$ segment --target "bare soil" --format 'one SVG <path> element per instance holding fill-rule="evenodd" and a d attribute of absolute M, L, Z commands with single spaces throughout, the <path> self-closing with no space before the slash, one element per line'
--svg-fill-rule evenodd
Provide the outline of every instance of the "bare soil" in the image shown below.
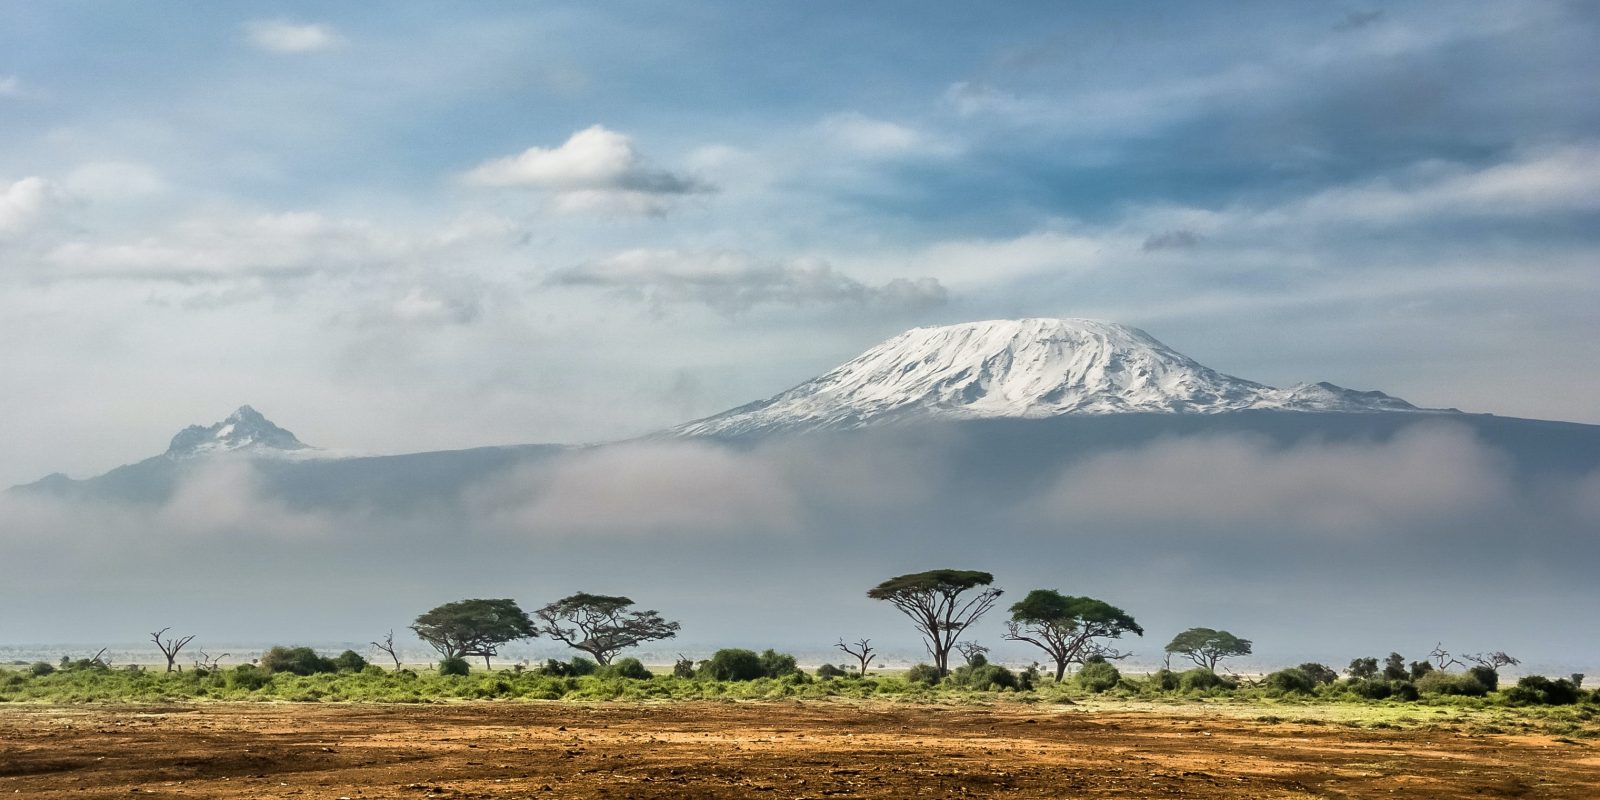
<path fill-rule="evenodd" d="M 200 704 L 168 707 L 0 706 L 0 795 L 36 798 L 667 798 L 1170 797 L 1193 798 L 1600 798 L 1600 750 L 1589 740 L 1565 740 L 1542 735 L 1473 735 L 1446 727 L 1379 729 L 1241 718 L 1203 708 L 1085 710 L 1068 706 L 931 706 L 830 702 L 649 704 L 487 703 L 440 705 Z"/>

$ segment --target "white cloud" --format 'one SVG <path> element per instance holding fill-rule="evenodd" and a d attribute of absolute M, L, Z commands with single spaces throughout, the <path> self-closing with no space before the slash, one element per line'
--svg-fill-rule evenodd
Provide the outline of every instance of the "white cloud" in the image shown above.
<path fill-rule="evenodd" d="M 59 276 L 98 276 L 185 279 L 226 276 L 345 271 L 402 261 L 418 242 L 365 222 L 329 218 L 311 211 L 197 218 L 181 223 L 168 231 L 131 241 L 108 243 L 77 241 L 57 246 L 46 257 Z"/>
<path fill-rule="evenodd" d="M 72 170 L 63 180 L 63 186 L 74 195 L 90 200 L 118 201 L 144 198 L 163 193 L 169 188 L 160 172 L 145 164 L 127 162 L 107 161 L 86 163 Z"/>
<path fill-rule="evenodd" d="M 519 154 L 489 161 L 465 173 L 463 181 L 475 186 L 505 188 L 526 188 L 547 191 L 553 194 L 556 211 L 611 211 L 631 213 L 662 213 L 673 197 L 707 191 L 709 187 L 688 177 L 649 167 L 628 137 L 598 124 L 572 134 L 562 145 L 552 148 L 532 147 Z"/>
<path fill-rule="evenodd" d="M 818 126 L 818 130 L 836 147 L 855 154 L 879 157 L 891 157 L 913 155 L 942 155 L 951 153 L 954 149 L 945 143 L 937 141 L 919 131 L 896 123 L 870 117 L 856 111 L 827 116 Z"/>
<path fill-rule="evenodd" d="M 473 494 L 472 503 L 489 523 L 540 536 L 674 532 L 717 535 L 793 531 L 801 524 L 799 502 L 781 472 L 768 463 L 723 448 L 695 443 L 671 442 L 611 446 L 578 453 L 550 464 L 536 464 L 519 470 Z"/>
<path fill-rule="evenodd" d="M 1401 176 L 1322 191 L 1276 213 L 1263 214 L 1264 221 L 1299 218 L 1314 221 L 1403 224 L 1438 216 L 1512 217 L 1554 212 L 1600 210 L 1600 145 L 1568 146 L 1525 153 L 1504 162 L 1477 169 L 1437 162 L 1421 163 Z"/>
<path fill-rule="evenodd" d="M 1274 531 L 1315 535 L 1371 536 L 1391 531 L 1464 522 L 1513 502 L 1513 493 L 1499 454 L 1479 441 L 1469 429 L 1445 425 L 1408 428 L 1389 442 L 1328 443 L 1309 441 L 1282 448 L 1259 436 L 1206 436 L 1160 441 L 1147 446 L 1100 455 L 1065 470 L 1037 506 L 1046 518 L 1075 525 L 1120 526 L 1151 530 L 1191 530 L 1201 525 L 1213 530 Z"/>
<path fill-rule="evenodd" d="M 47 214 L 51 208 L 65 202 L 65 195 L 55 183 L 37 176 L 32 176 L 20 179 L 7 185 L 0 184 L 0 236 L 16 236 L 36 226 Z"/>
<path fill-rule="evenodd" d="M 936 278 L 895 278 L 875 287 L 834 270 L 828 263 L 815 259 L 764 261 L 740 252 L 636 249 L 556 273 L 551 282 L 558 285 L 600 287 L 645 299 L 654 304 L 699 303 L 726 314 L 739 313 L 759 304 L 802 305 L 853 304 L 900 308 L 922 308 L 944 304 L 947 292 Z"/>
<path fill-rule="evenodd" d="M 23 91 L 23 85 L 21 81 L 17 76 L 11 75 L 0 76 L 0 97 L 11 97 L 20 96 Z"/>
<path fill-rule="evenodd" d="M 336 48 L 346 41 L 339 33 L 327 25 L 311 23 L 297 23 L 284 20 L 254 20 L 245 24 L 246 37 L 251 44 L 259 49 L 271 52 L 289 54 L 323 51 Z"/>

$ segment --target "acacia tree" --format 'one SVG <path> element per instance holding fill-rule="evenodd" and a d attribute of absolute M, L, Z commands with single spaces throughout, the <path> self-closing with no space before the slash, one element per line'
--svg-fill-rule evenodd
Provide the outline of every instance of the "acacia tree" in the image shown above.
<path fill-rule="evenodd" d="M 163 636 L 171 627 L 167 627 L 151 634 L 153 641 L 166 658 L 166 672 L 173 672 L 175 668 L 175 661 L 180 651 L 194 639 L 194 635 L 170 638 L 163 640 Z"/>
<path fill-rule="evenodd" d="M 445 659 L 479 656 L 484 657 L 487 670 L 491 658 L 502 644 L 537 635 L 534 623 L 512 599 L 469 599 L 441 605 L 417 617 L 411 628 L 419 638 L 440 652 Z"/>
<path fill-rule="evenodd" d="M 601 665 L 609 664 L 617 653 L 646 641 L 674 638 L 681 626 L 678 622 L 665 620 L 656 610 L 628 611 L 635 603 L 627 597 L 597 595 L 580 592 L 552 603 L 534 612 L 540 621 L 539 632 L 573 648 L 590 654 Z"/>
<path fill-rule="evenodd" d="M 988 572 L 943 569 L 904 575 L 887 580 L 867 592 L 869 598 L 887 601 L 911 619 L 919 632 L 940 676 L 948 675 L 949 655 L 961 633 L 992 607 L 1003 591 L 991 586 L 994 577 Z M 965 593 L 976 589 L 978 593 L 962 598 Z"/>
<path fill-rule="evenodd" d="M 1221 659 L 1250 654 L 1252 650 L 1252 641 L 1241 639 L 1226 631 L 1220 631 L 1207 628 L 1191 628 L 1177 635 L 1165 648 L 1166 652 L 1185 656 L 1202 668 L 1214 673 L 1217 664 Z"/>
<path fill-rule="evenodd" d="M 1093 598 L 1063 595 L 1054 590 L 1036 589 L 1010 608 L 1011 618 L 1007 626 L 1006 639 L 1031 644 L 1045 651 L 1055 663 L 1055 682 L 1062 682 L 1069 664 L 1082 663 L 1092 655 L 1113 660 L 1124 656 L 1102 640 L 1119 638 L 1129 632 L 1142 636 L 1143 630 L 1132 617 L 1120 609 Z"/>

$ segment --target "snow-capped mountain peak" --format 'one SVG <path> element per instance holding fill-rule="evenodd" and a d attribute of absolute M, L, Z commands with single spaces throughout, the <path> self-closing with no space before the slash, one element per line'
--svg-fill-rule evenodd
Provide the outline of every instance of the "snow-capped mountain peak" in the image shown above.
<path fill-rule="evenodd" d="M 283 454 L 312 449 L 300 441 L 289 431 L 277 426 L 249 405 L 243 405 L 225 419 L 210 426 L 191 425 L 174 436 L 165 455 L 169 458 L 184 458 L 222 453 Z"/>
<path fill-rule="evenodd" d="M 913 329 L 890 339 L 829 372 L 774 397 L 674 428 L 679 435 L 712 435 L 826 429 L 850 429 L 920 417 L 969 418 L 1038 418 L 1065 414 L 1158 413 L 1216 413 L 1249 409 L 1312 411 L 1416 411 L 1415 406 L 1379 392 L 1358 392 L 1325 383 L 1302 384 L 1282 390 L 1214 371 L 1177 352 L 1137 328 L 1104 321 L 1080 319 L 995 320 Z"/>

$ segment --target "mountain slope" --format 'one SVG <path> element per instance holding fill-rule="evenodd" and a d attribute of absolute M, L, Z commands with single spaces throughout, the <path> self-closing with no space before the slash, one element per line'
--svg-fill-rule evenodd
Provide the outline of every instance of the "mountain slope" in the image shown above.
<path fill-rule="evenodd" d="M 1417 411 L 1416 406 L 1379 392 L 1356 392 L 1324 382 L 1280 389 L 1219 373 L 1175 351 L 1138 329 L 1113 323 L 1078 319 L 1026 319 L 988 321 L 913 329 L 888 340 L 830 372 L 769 399 L 681 425 L 671 432 L 691 436 L 850 429 L 914 418 L 1040 418 L 1067 414 L 1160 413 L 1207 414 L 1254 409 L 1332 412 Z"/>

